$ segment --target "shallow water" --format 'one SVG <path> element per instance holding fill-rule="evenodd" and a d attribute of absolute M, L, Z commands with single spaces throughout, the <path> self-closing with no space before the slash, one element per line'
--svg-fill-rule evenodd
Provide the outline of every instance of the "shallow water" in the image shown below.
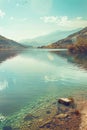
<path fill-rule="evenodd" d="M 56 101 L 57 98 L 62 97 L 67 97 L 75 95 L 75 94 L 80 92 L 85 93 L 87 92 L 87 71 L 84 66 L 84 64 L 87 65 L 85 62 L 81 65 L 81 60 L 80 58 L 80 62 L 76 62 L 75 58 L 65 54 L 68 52 L 64 50 L 60 51 L 61 53 L 57 50 L 56 51 L 52 50 L 50 50 L 30 49 L 25 51 L 19 52 L 9 52 L 9 54 L 6 50 L 5 52 L 0 52 L 0 81 L 0 114 L 3 119 L 1 122 L 0 126 L 7 125 L 7 124 L 12 125 L 16 123 L 16 125 L 19 125 L 22 117 L 27 113 L 31 112 L 35 112 L 36 110 L 41 108 L 47 105 L 47 101 L 52 102 L 52 101 Z M 84 95 L 85 97 L 86 99 L 86 95 Z"/>

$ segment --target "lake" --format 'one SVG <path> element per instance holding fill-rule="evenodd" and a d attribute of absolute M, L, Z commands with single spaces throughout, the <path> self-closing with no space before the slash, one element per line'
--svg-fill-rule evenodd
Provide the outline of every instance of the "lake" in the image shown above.
<path fill-rule="evenodd" d="M 22 118 L 28 113 L 33 113 L 38 110 L 43 109 L 41 108 L 45 109 L 44 105 L 45 106 L 47 107 L 47 105 L 55 101 L 60 97 L 70 97 L 74 96 L 75 97 L 79 95 L 83 96 L 83 98 L 87 98 L 86 96 L 87 88 L 87 56 L 85 57 L 86 56 L 81 57 L 77 56 L 74 57 L 67 54 L 67 50 L 48 50 L 42 49 L 44 50 L 38 49 L 29 49 L 29 50 L 13 52 L 15 51 L 11 51 L 9 52 L 7 51 L 3 52 L 2 50 L 0 53 L 0 121 L 0 130 L 3 126 L 10 125 L 19 127 L 20 123 L 22 122 Z"/>

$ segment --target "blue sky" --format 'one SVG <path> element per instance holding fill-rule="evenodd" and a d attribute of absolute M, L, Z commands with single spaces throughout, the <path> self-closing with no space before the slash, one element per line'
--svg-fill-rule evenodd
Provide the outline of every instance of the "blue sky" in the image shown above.
<path fill-rule="evenodd" d="M 17 41 L 22 39 L 31 38 L 42 35 L 47 34 L 54 31 L 59 30 L 71 30 L 79 28 L 83 28 L 83 27 L 87 26 L 87 0 L 0 0 L 0 35 L 3 35 L 9 38 L 13 39 Z"/>

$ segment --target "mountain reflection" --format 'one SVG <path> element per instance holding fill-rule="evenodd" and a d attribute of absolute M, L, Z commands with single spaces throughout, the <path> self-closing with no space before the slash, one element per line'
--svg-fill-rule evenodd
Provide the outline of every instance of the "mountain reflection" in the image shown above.
<path fill-rule="evenodd" d="M 57 54 L 59 56 L 66 58 L 68 62 L 70 62 L 76 64 L 80 67 L 87 70 L 87 55 L 81 54 L 71 55 L 69 52 L 65 51 L 54 51 L 53 53 Z"/>
<path fill-rule="evenodd" d="M 19 53 L 19 51 L 14 51 L 13 49 L 12 51 L 10 50 L 11 51 L 7 50 L 4 51 L 0 50 L 0 63 L 4 62 L 6 60 L 14 57 L 18 55 Z"/>

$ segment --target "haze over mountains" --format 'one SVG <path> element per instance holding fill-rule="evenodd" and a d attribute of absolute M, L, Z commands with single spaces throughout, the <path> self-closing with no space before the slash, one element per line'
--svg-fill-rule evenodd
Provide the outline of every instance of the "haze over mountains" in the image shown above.
<path fill-rule="evenodd" d="M 22 43 L 24 45 L 36 47 L 41 46 L 45 46 L 52 43 L 64 38 L 71 34 L 72 34 L 80 30 L 81 29 L 75 29 L 77 30 L 65 31 L 60 31 L 58 30 L 49 34 L 42 36 L 37 37 L 33 39 L 26 39 L 19 42 Z"/>
<path fill-rule="evenodd" d="M 41 48 L 67 48 L 68 46 L 68 45 L 76 43 L 77 39 L 79 38 L 83 38 L 87 40 L 87 27 L 86 27 L 81 30 L 74 33 L 73 33 L 65 38 L 61 39 L 63 40 L 58 40 L 58 41 L 53 43 L 46 46 L 42 46 Z"/>
<path fill-rule="evenodd" d="M 11 49 L 15 50 L 26 47 L 31 47 L 29 46 L 33 47 L 48 48 L 65 48 L 69 45 L 75 43 L 78 37 L 83 37 L 84 39 L 86 38 L 87 40 L 87 27 L 85 27 L 85 28 L 81 30 L 81 29 L 69 31 L 58 31 L 51 33 L 47 35 L 42 36 L 29 40 L 25 40 L 19 43 L 4 37 L 0 35 L 0 49 Z M 60 40 L 61 39 L 63 40 Z"/>

